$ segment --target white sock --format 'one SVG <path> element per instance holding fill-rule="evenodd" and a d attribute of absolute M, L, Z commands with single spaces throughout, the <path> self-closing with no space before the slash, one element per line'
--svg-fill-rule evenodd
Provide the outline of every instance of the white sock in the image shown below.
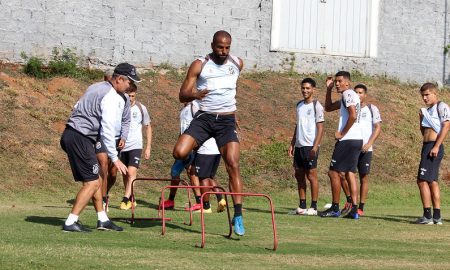
<path fill-rule="evenodd" d="M 65 223 L 66 226 L 69 226 L 73 224 L 78 221 L 79 216 L 77 215 L 75 215 L 71 213 L 66 220 Z"/>
<path fill-rule="evenodd" d="M 104 211 L 100 211 L 102 212 L 97 212 L 98 218 L 99 221 L 104 222 L 108 221 L 110 219 L 107 216 L 106 212 Z"/>

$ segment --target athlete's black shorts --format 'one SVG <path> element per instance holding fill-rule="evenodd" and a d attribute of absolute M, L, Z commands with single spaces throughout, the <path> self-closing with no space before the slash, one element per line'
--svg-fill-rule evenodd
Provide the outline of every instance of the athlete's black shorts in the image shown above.
<path fill-rule="evenodd" d="M 303 147 L 295 147 L 294 152 L 294 157 L 293 164 L 295 168 L 303 168 L 308 170 L 317 168 L 317 161 L 319 153 L 319 149 L 316 153 L 316 157 L 312 160 L 310 160 L 309 154 L 313 147 L 311 146 L 305 146 Z"/>
<path fill-rule="evenodd" d="M 82 181 L 86 182 L 96 180 L 99 178 L 98 171 L 99 173 L 99 166 L 97 158 L 95 153 L 94 146 L 94 141 L 85 136 L 74 129 L 68 126 L 67 126 L 62 135 L 60 142 L 61 147 L 67 154 L 71 168 L 73 176 L 76 181 Z"/>
<path fill-rule="evenodd" d="M 362 151 L 360 154 L 358 160 L 358 173 L 361 175 L 366 175 L 370 173 L 371 164 L 372 158 L 372 151 L 370 151 L 363 153 Z"/>
<path fill-rule="evenodd" d="M 419 167 L 418 174 L 417 178 L 429 182 L 437 181 L 438 180 L 440 164 L 442 159 L 444 155 L 444 147 L 441 143 L 439 150 L 437 158 L 430 158 L 429 154 L 435 143 L 434 141 L 431 142 L 427 142 L 423 143 L 421 154 L 421 159 Z"/>
<path fill-rule="evenodd" d="M 219 154 L 215 155 L 211 155 L 199 154 L 197 153 L 195 157 L 194 163 L 195 171 L 195 175 L 199 177 L 199 179 L 214 178 L 215 176 L 220 163 L 221 155 Z"/>
<path fill-rule="evenodd" d="M 134 150 L 124 151 L 120 152 L 119 156 L 121 161 L 128 167 L 128 166 L 132 166 L 138 168 L 139 168 L 141 158 L 142 150 L 143 149 L 132 149 Z"/>
<path fill-rule="evenodd" d="M 338 141 L 336 142 L 330 165 L 330 170 L 341 172 L 351 172 L 356 173 L 358 158 L 361 151 L 363 140 L 344 140 L 342 141 Z"/>
<path fill-rule="evenodd" d="M 188 129 L 183 133 L 189 135 L 193 137 L 196 141 L 199 146 L 203 144 L 207 140 L 212 137 L 214 137 L 219 148 L 230 142 L 239 142 L 236 129 L 235 114 L 224 115 L 220 115 L 201 111 L 198 111 L 195 115 Z"/>
<path fill-rule="evenodd" d="M 98 154 L 103 153 L 107 153 L 107 149 L 101 137 L 102 136 L 98 136 L 96 141 L 95 144 L 95 153 Z M 120 141 L 120 139 L 116 139 L 116 147 L 117 147 Z M 120 154 L 120 149 L 117 148 L 118 154 Z"/>

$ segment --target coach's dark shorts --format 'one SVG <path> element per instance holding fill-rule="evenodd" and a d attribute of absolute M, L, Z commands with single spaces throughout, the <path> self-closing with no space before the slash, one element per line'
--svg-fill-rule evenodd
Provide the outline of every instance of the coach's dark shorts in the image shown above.
<path fill-rule="evenodd" d="M 209 155 L 199 154 L 197 153 L 195 157 L 194 163 L 195 169 L 195 175 L 199 177 L 199 179 L 214 178 L 215 176 L 220 163 L 221 156 L 220 154 L 214 155 Z"/>
<path fill-rule="evenodd" d="M 74 179 L 77 181 L 82 181 L 86 182 L 96 180 L 99 178 L 98 171 L 99 173 L 99 167 L 98 162 L 94 148 L 94 142 L 90 139 L 77 131 L 70 127 L 66 127 L 62 135 L 60 142 L 61 147 L 67 154 L 72 171 Z"/>
<path fill-rule="evenodd" d="M 309 154 L 313 147 L 311 146 L 306 146 L 302 147 L 295 147 L 294 152 L 294 157 L 293 164 L 295 168 L 303 168 L 308 170 L 317 168 L 317 161 L 319 153 L 319 149 L 316 153 L 316 157 L 312 160 L 310 160 L 309 155 Z"/>
<path fill-rule="evenodd" d="M 98 154 L 103 153 L 107 153 L 107 149 L 101 137 L 102 136 L 98 136 L 96 141 L 95 144 L 95 153 Z M 120 139 L 116 139 L 116 147 L 118 147 L 118 145 L 120 141 Z M 120 149 L 117 148 L 118 153 L 119 155 L 120 153 Z"/>
<path fill-rule="evenodd" d="M 359 154 L 360 154 L 363 142 L 362 140 L 344 140 L 342 141 L 337 141 L 335 146 L 330 165 L 330 170 L 341 172 L 351 172 L 356 173 L 357 166 Z"/>
<path fill-rule="evenodd" d="M 358 160 L 358 173 L 361 175 L 366 175 L 370 173 L 371 164 L 372 158 L 372 151 L 370 151 L 363 153 L 362 151 L 360 154 Z"/>
<path fill-rule="evenodd" d="M 438 179 L 440 163 L 444 155 L 444 147 L 441 143 L 439 150 L 437 158 L 430 158 L 429 154 L 435 143 L 434 141 L 432 142 L 427 142 L 423 143 L 421 154 L 421 159 L 419 167 L 418 174 L 417 178 L 429 182 L 437 181 Z"/>
<path fill-rule="evenodd" d="M 139 168 L 141 158 L 142 150 L 143 149 L 134 149 L 132 150 L 123 152 L 122 150 L 119 155 L 120 159 L 128 168 L 128 166 L 132 166 L 138 168 Z"/>
<path fill-rule="evenodd" d="M 230 142 L 239 142 L 236 129 L 235 114 L 225 115 L 221 115 L 199 111 L 195 115 L 188 129 L 184 133 L 189 135 L 193 137 L 196 141 L 199 146 L 203 144 L 207 140 L 212 137 L 214 137 L 216 141 L 217 145 L 219 149 L 226 144 Z"/>

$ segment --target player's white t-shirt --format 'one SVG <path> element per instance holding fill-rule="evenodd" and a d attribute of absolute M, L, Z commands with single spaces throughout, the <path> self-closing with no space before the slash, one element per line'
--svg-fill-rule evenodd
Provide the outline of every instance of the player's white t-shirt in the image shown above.
<path fill-rule="evenodd" d="M 348 107 L 352 106 L 352 105 L 356 107 L 356 112 L 357 116 L 355 121 L 350 129 L 340 141 L 347 140 L 362 140 L 362 135 L 361 130 L 359 126 L 360 114 L 360 99 L 357 93 L 352 89 L 348 89 L 342 93 L 341 105 L 340 108 L 340 114 L 338 130 L 342 132 L 348 120 L 349 115 L 347 109 Z"/>
<path fill-rule="evenodd" d="M 121 151 L 128 151 L 136 149 L 142 149 L 143 145 L 142 126 L 144 125 L 146 126 L 150 124 L 151 120 L 148 112 L 146 107 L 141 104 L 142 112 L 141 111 L 136 103 L 130 108 L 130 117 L 131 115 L 130 128 L 129 133 L 126 141 L 124 149 Z"/>
<path fill-rule="evenodd" d="M 216 143 L 216 141 L 212 136 L 211 138 L 204 142 L 199 148 L 197 152 L 198 154 L 207 155 L 215 155 L 220 154 L 220 152 Z"/>
<path fill-rule="evenodd" d="M 197 100 L 195 100 L 191 102 L 186 106 L 181 109 L 179 117 L 180 119 L 180 134 L 183 134 L 184 132 L 189 126 L 195 114 L 199 109 L 199 105 Z"/>
<path fill-rule="evenodd" d="M 373 129 L 374 124 L 381 122 L 382 122 L 381 116 L 379 110 L 375 105 L 371 104 L 367 106 L 366 106 L 361 109 L 360 124 L 363 140 L 363 145 L 365 145 L 369 140 L 373 132 L 374 128 Z M 373 151 L 373 147 L 372 146 L 367 150 L 369 151 Z"/>
<path fill-rule="evenodd" d="M 232 112 L 236 111 L 236 86 L 240 71 L 238 66 L 240 62 L 236 56 L 228 55 L 231 59 L 226 60 L 224 64 L 220 65 L 215 64 L 211 59 L 207 60 L 204 58 L 199 58 L 203 63 L 207 61 L 198 77 L 196 89 L 201 90 L 206 89 L 210 91 L 203 99 L 199 101 L 200 110 L 210 112 L 214 112 L 218 113 L 223 112 Z"/>
<path fill-rule="evenodd" d="M 422 108 L 421 110 L 423 117 L 421 124 L 422 127 L 431 128 L 432 128 L 438 135 L 441 129 L 441 123 L 445 122 L 446 121 L 450 121 L 449 107 L 446 103 L 442 102 L 438 102 L 438 103 L 428 108 Z"/>
<path fill-rule="evenodd" d="M 324 122 L 324 110 L 322 105 L 318 101 L 314 102 L 314 101 L 307 104 L 302 101 L 300 101 L 297 105 L 296 109 L 297 121 L 296 138 L 295 147 L 314 146 L 314 141 L 317 135 L 317 127 L 315 123 Z M 313 107 L 315 102 L 315 108 Z"/>

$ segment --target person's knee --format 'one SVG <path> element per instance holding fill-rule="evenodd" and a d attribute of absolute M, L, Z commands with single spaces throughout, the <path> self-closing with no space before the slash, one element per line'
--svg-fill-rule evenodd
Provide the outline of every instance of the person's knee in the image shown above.
<path fill-rule="evenodd" d="M 178 160 L 182 160 L 186 158 L 187 154 L 187 153 L 184 152 L 186 151 L 181 151 L 183 150 L 179 147 L 175 147 L 173 150 L 173 158 Z"/>
<path fill-rule="evenodd" d="M 88 186 L 90 190 L 95 191 L 96 191 L 101 187 L 101 183 L 97 178 L 97 180 L 86 182 L 85 181 L 84 185 Z"/>

